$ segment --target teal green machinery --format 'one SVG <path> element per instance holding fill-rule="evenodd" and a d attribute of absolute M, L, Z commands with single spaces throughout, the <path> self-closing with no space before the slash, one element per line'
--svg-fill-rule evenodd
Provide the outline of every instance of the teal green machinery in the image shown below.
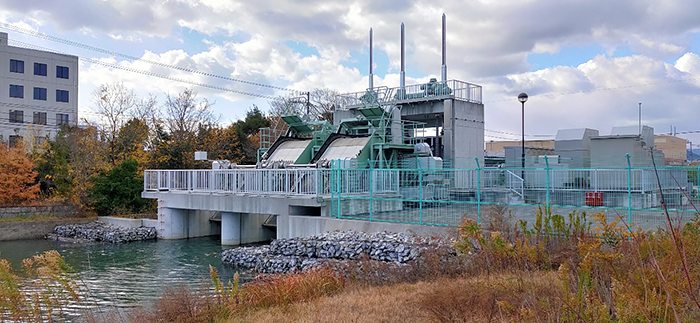
<path fill-rule="evenodd" d="M 392 116 L 399 111 L 394 108 L 388 110 L 380 106 L 376 105 L 359 108 L 360 115 L 356 118 L 344 120 L 340 123 L 338 132 L 327 139 L 311 162 L 322 167 L 329 167 L 332 160 L 350 161 L 355 168 L 365 168 L 370 167 L 369 162 L 376 168 L 398 168 L 401 160 L 407 156 L 413 155 L 416 143 L 415 135 L 422 124 L 414 122 L 397 120 Z"/>
<path fill-rule="evenodd" d="M 337 129 L 327 121 L 315 121 L 311 122 L 303 121 L 299 115 L 285 115 L 280 118 L 286 123 L 287 133 L 283 136 L 276 138 L 273 144 L 267 147 L 258 149 L 258 154 L 259 158 L 258 167 L 263 168 L 282 168 L 293 165 L 307 165 L 318 151 L 329 136 Z M 267 139 L 265 132 L 271 132 L 271 129 L 261 129 L 261 146 L 266 144 L 262 141 Z"/>

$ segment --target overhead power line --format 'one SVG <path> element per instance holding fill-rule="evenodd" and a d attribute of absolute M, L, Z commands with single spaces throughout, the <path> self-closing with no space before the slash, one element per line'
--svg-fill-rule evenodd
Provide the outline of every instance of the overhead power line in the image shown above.
<path fill-rule="evenodd" d="M 173 69 L 189 73 L 196 74 L 244 84 L 273 89 L 287 91 L 300 94 L 305 92 L 266 84 L 248 81 L 196 70 L 150 60 L 129 55 L 118 52 L 97 47 L 46 34 L 36 31 L 15 26 L 0 21 L 0 28 L 9 30 L 51 41 L 68 45 L 101 53 L 130 60 L 143 62 L 157 66 Z"/>
<path fill-rule="evenodd" d="M 275 96 L 261 94 L 233 89 L 184 79 L 139 69 L 123 66 L 116 64 L 105 62 L 90 58 L 80 57 L 81 60 L 94 64 L 97 64 L 113 68 L 141 74 L 149 76 L 156 77 L 197 86 L 243 95 L 268 99 L 275 99 Z M 61 54 L 66 54 L 57 51 L 15 40 L 10 40 L 10 43 L 19 45 L 27 48 L 55 52 Z"/>
<path fill-rule="evenodd" d="M 687 82 L 689 81 L 700 80 L 700 77 L 694 77 L 692 78 L 685 78 L 681 79 L 664 81 L 647 83 L 635 84 L 615 87 L 599 88 L 594 88 L 589 90 L 585 90 L 568 92 L 560 92 L 556 93 L 542 94 L 530 95 L 529 98 L 538 97 L 553 97 L 578 94 L 589 93 L 604 91 L 611 91 L 631 88 L 675 83 Z M 501 102 L 510 101 L 514 99 L 502 99 L 498 100 L 484 101 L 484 103 Z"/>

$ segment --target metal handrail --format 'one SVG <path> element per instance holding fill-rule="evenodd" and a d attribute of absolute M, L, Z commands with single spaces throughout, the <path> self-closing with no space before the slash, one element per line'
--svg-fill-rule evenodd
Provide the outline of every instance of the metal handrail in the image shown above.
<path fill-rule="evenodd" d="M 510 170 L 506 170 L 508 180 L 507 181 L 509 190 L 518 195 L 522 198 L 524 198 L 524 179 L 516 174 Z M 516 188 L 515 189 L 513 183 L 515 178 L 515 182 L 519 183 L 519 192 Z"/>

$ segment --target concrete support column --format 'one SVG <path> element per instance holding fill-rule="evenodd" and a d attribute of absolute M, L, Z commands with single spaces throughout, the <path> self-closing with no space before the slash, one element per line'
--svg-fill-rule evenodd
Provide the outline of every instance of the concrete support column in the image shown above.
<path fill-rule="evenodd" d="M 221 214 L 222 223 L 221 221 L 221 245 L 241 245 L 241 213 L 223 212 Z"/>
<path fill-rule="evenodd" d="M 454 108 L 452 100 L 448 99 L 444 100 L 443 111 L 444 111 L 443 118 L 443 133 L 442 140 L 444 148 L 443 157 L 445 159 L 454 159 L 456 155 L 455 154 L 456 144 L 454 138 Z M 454 160 L 451 161 L 454 163 Z M 468 138 L 464 138 L 465 140 Z"/>
<path fill-rule="evenodd" d="M 184 239 L 188 237 L 188 210 L 162 207 L 159 212 L 159 217 L 157 225 L 158 238 L 163 239 Z"/>

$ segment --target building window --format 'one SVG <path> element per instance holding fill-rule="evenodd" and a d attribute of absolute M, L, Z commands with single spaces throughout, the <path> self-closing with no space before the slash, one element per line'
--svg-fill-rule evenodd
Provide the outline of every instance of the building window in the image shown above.
<path fill-rule="evenodd" d="M 47 64 L 39 63 L 34 63 L 34 75 L 43 76 L 47 76 Z"/>
<path fill-rule="evenodd" d="M 13 98 L 23 98 L 24 96 L 24 87 L 21 85 L 12 85 L 11 83 L 10 88 L 9 96 Z"/>
<path fill-rule="evenodd" d="M 47 113 L 45 112 L 34 112 L 33 115 L 33 124 L 46 125 L 47 121 Z"/>
<path fill-rule="evenodd" d="M 21 145 L 23 137 L 18 135 L 10 135 L 9 138 L 9 146 L 12 147 L 17 147 Z"/>
<path fill-rule="evenodd" d="M 68 79 L 69 77 L 69 68 L 64 66 L 56 66 L 56 77 L 59 78 Z"/>
<path fill-rule="evenodd" d="M 67 114 L 63 114 L 59 113 L 57 114 L 56 115 L 56 124 L 59 125 L 68 124 L 69 122 L 69 115 Z"/>
<path fill-rule="evenodd" d="M 65 90 L 56 90 L 56 102 L 69 102 L 69 91 Z"/>
<path fill-rule="evenodd" d="M 10 62 L 10 72 L 19 73 L 24 73 L 24 61 L 11 59 Z"/>
<path fill-rule="evenodd" d="M 23 115 L 24 115 L 22 110 L 10 110 L 9 115 L 9 121 L 12 123 L 23 123 Z"/>
<path fill-rule="evenodd" d="M 34 93 L 33 98 L 36 100 L 47 100 L 47 89 L 45 88 L 34 87 Z"/>

